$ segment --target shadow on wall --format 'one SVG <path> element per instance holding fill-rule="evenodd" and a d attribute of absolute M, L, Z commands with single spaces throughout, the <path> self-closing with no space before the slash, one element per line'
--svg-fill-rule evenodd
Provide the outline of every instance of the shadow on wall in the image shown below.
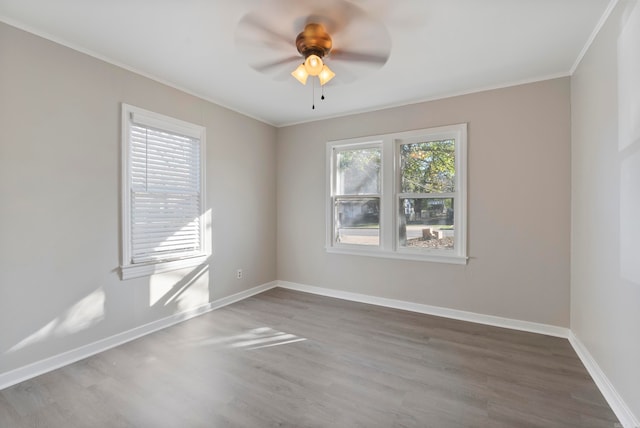
<path fill-rule="evenodd" d="M 8 344 L 6 349 L 0 352 L 0 362 L 7 356 L 13 361 L 30 361 L 30 355 L 43 355 L 51 354 L 52 343 L 64 339 L 65 343 L 86 345 L 103 338 L 100 333 L 95 333 L 109 318 L 118 316 L 117 310 L 121 310 L 116 288 L 131 287 L 127 282 L 120 282 L 114 286 L 97 288 L 71 305 L 52 319 L 38 321 L 42 326 L 13 344 Z M 148 284 L 143 284 L 149 295 L 148 305 L 131 306 L 136 313 L 133 319 L 140 319 L 152 321 L 208 303 L 209 299 L 209 258 L 203 263 L 185 273 L 185 269 L 149 277 Z M 122 332 L 110 329 L 102 333 L 108 336 Z M 6 370 L 5 364 L 0 364 L 0 372 Z M 114 327 L 118 325 L 117 321 L 113 323 Z M 72 338 L 78 336 L 78 341 Z M 137 327 L 132 325 L 127 328 Z"/>
<path fill-rule="evenodd" d="M 624 15 L 623 29 L 618 38 L 618 134 L 620 161 L 620 274 L 622 278 L 635 284 L 640 285 L 640 223 L 640 194 L 638 190 L 640 186 L 640 81 L 638 77 L 640 73 L 640 2 L 632 2 Z"/>

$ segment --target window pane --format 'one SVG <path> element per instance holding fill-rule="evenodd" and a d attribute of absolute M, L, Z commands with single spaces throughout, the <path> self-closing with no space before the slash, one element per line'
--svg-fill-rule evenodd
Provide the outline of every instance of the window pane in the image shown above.
<path fill-rule="evenodd" d="M 362 149 L 341 151 L 337 153 L 336 184 L 336 195 L 349 195 L 380 194 L 380 186 L 381 152 L 379 148 L 368 148 Z"/>
<path fill-rule="evenodd" d="M 453 249 L 455 229 L 454 224 L 454 198 L 448 198 L 401 198 L 399 214 L 399 244 L 403 247 L 440 249 Z"/>
<path fill-rule="evenodd" d="M 455 192 L 455 142 L 452 138 L 447 140 L 425 142 L 410 144 L 404 144 L 400 145 L 401 168 L 401 193 L 432 193 Z"/>
<path fill-rule="evenodd" d="M 337 198 L 334 207 L 335 223 L 334 238 L 336 243 L 378 246 L 380 241 L 380 227 L 379 222 L 380 202 L 380 198 L 344 199 Z"/>

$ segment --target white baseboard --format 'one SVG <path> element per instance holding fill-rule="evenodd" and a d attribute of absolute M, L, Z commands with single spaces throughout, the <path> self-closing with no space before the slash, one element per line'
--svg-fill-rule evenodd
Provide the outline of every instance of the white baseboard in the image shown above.
<path fill-rule="evenodd" d="M 278 280 L 277 285 L 282 288 L 300 291 L 347 300 L 404 310 L 431 315 L 488 325 L 535 333 L 564 338 L 569 338 L 570 329 L 551 325 L 506 318 L 423 304 L 374 296 L 331 289 Z"/>
<path fill-rule="evenodd" d="M 575 334 L 572 331 L 569 336 L 569 340 L 580 359 L 598 387 L 611 408 L 618 418 L 623 428 L 640 428 L 640 423 L 631 410 L 620 396 L 609 380 L 588 350 Z"/>
<path fill-rule="evenodd" d="M 273 288 L 277 286 L 277 282 L 274 281 L 216 300 L 195 308 L 179 313 L 149 323 L 114 335 L 80 347 L 4 373 L 0 373 L 0 390 L 72 363 L 149 334 L 211 311 L 247 298 Z"/>
<path fill-rule="evenodd" d="M 476 313 L 452 309 L 331 289 L 284 281 L 274 281 L 217 300 L 195 308 L 158 320 L 46 359 L 0 374 L 0 390 L 29 379 L 88 357 L 162 329 L 277 287 L 347 300 L 455 319 L 511 329 L 559 337 L 568 339 L 584 365 L 624 428 L 640 428 L 638 420 L 617 392 L 597 363 L 579 339 L 567 328 Z"/>

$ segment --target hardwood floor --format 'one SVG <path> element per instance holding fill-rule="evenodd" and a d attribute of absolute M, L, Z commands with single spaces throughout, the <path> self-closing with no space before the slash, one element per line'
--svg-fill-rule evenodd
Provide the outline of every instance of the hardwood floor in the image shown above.
<path fill-rule="evenodd" d="M 620 427 L 617 420 L 567 340 L 357 303 L 277 288 L 52 372 L 0 391 L 0 427 L 369 427 L 611 427 Z"/>

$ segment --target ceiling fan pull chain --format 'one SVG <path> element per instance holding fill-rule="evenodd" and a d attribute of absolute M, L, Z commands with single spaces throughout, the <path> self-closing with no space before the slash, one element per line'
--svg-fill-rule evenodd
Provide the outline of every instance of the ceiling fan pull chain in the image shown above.
<path fill-rule="evenodd" d="M 324 100 L 325 99 L 324 90 L 324 85 L 321 86 L 322 91 L 321 100 Z"/>
<path fill-rule="evenodd" d="M 315 79 L 313 79 L 312 82 L 312 110 L 315 110 Z"/>

